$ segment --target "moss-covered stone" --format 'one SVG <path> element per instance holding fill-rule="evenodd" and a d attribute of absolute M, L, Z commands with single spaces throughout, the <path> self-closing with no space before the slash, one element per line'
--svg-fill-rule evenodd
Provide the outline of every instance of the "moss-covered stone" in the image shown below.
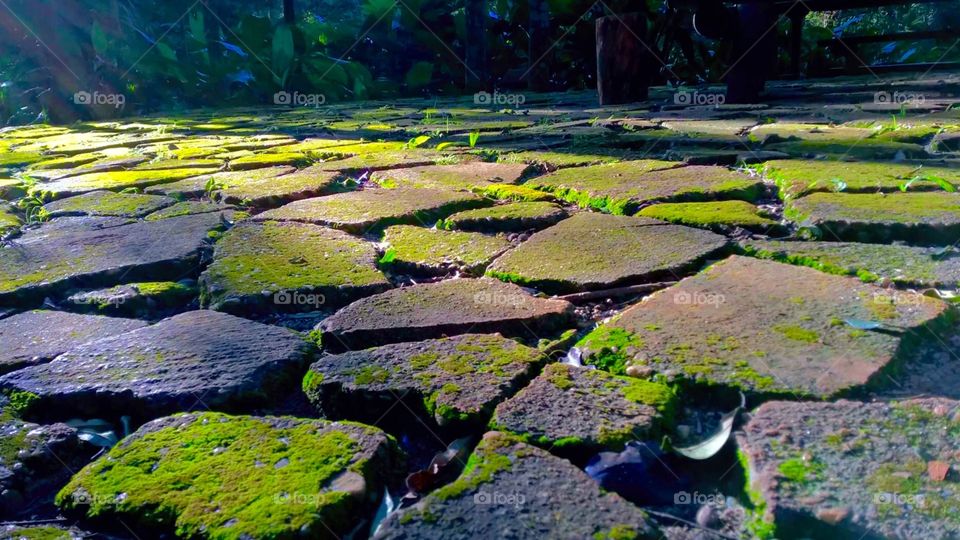
<path fill-rule="evenodd" d="M 196 299 L 198 292 L 192 281 L 186 282 L 149 282 L 133 283 L 102 289 L 83 291 L 72 294 L 65 300 L 73 309 L 115 315 L 124 315 L 145 318 L 156 318 L 161 314 L 169 314 L 171 309 L 183 308 Z"/>
<path fill-rule="evenodd" d="M 536 445 L 575 455 L 586 456 L 602 450 L 621 450 L 624 443 L 633 440 L 653 440 L 663 427 L 668 427 L 671 421 L 676 399 L 671 389 L 663 384 L 637 379 L 612 375 L 602 371 L 561 364 L 553 364 L 546 367 L 543 373 L 515 396 L 499 405 L 491 422 L 491 428 L 513 433 Z"/>
<path fill-rule="evenodd" d="M 248 222 L 239 224 L 227 232 L 216 245 L 213 262 L 200 277 L 203 305 L 222 311 L 245 313 L 250 310 L 271 311 L 310 311 L 322 309 L 334 309 L 358 298 L 382 291 L 390 287 L 386 277 L 376 267 L 376 252 L 373 245 L 341 232 L 306 223 L 288 222 Z"/>
<path fill-rule="evenodd" d="M 19 214 L 13 206 L 0 202 L 0 238 L 2 238 L 17 231 L 23 223 Z"/>
<path fill-rule="evenodd" d="M 886 243 L 899 240 L 922 245 L 946 245 L 955 243 L 960 236 L 960 197 L 957 193 L 935 192 L 915 192 L 917 193 L 874 194 L 815 193 L 789 202 L 785 210 L 785 216 L 798 222 L 813 225 L 820 228 L 823 238 L 833 240 Z"/>
<path fill-rule="evenodd" d="M 13 200 L 21 197 L 26 194 L 26 187 L 20 179 L 0 178 L 0 199 Z"/>
<path fill-rule="evenodd" d="M 383 240 L 387 247 L 381 262 L 384 266 L 429 273 L 443 273 L 452 269 L 459 269 L 471 274 L 480 274 L 492 260 L 512 246 L 504 236 L 491 236 L 478 233 L 451 231 L 403 225 L 386 228 Z"/>
<path fill-rule="evenodd" d="M 151 213 L 143 218 L 147 221 L 155 221 L 183 216 L 219 212 L 229 219 L 235 214 L 233 207 L 206 201 L 182 201 L 157 211 Z"/>
<path fill-rule="evenodd" d="M 147 193 L 156 193 L 178 198 L 191 197 L 199 197 L 206 194 L 212 195 L 218 192 L 234 189 L 242 190 L 249 185 L 252 190 L 277 178 L 294 172 L 296 168 L 289 166 L 276 166 L 247 171 L 228 171 L 194 177 L 153 187 L 147 189 Z"/>
<path fill-rule="evenodd" d="M 701 264 L 707 258 L 723 250 L 728 245 L 724 237 L 705 231 L 669 224 L 649 219 L 582 212 L 534 235 L 520 246 L 496 259 L 487 272 L 490 276 L 552 292 L 564 292 L 605 288 L 660 279 L 664 277 L 671 278 Z"/>
<path fill-rule="evenodd" d="M 157 195 L 116 193 L 109 191 L 95 191 L 59 200 L 47 204 L 43 207 L 51 218 L 82 215 L 126 217 L 133 218 L 141 217 L 176 203 L 174 199 Z"/>
<path fill-rule="evenodd" d="M 541 202 L 554 201 L 557 199 L 552 195 L 542 191 L 533 189 L 528 187 L 509 184 L 492 184 L 475 191 L 489 198 L 512 201 L 525 202 Z"/>
<path fill-rule="evenodd" d="M 325 171 L 318 167 L 308 167 L 300 170 L 278 175 L 267 175 L 249 174 L 243 177 L 238 176 L 231 180 L 221 180 L 213 194 L 218 199 L 230 204 L 238 204 L 263 208 L 273 208 L 297 200 L 331 194 L 346 190 L 340 173 Z"/>
<path fill-rule="evenodd" d="M 496 405 L 519 389 L 545 359 L 541 352 L 498 335 L 465 334 L 460 336 L 416 342 L 400 343 L 324 357 L 314 364 L 304 381 L 304 389 L 308 397 L 327 418 L 346 418 L 364 421 L 377 421 L 391 409 L 395 401 L 389 396 L 405 396 L 411 409 L 429 418 L 442 427 L 471 425 L 475 427 L 485 423 Z M 369 375 L 371 370 L 376 370 L 377 377 Z"/>
<path fill-rule="evenodd" d="M 99 190 L 120 190 L 130 188 L 144 188 L 155 185 L 174 182 L 187 178 L 215 172 L 214 168 L 189 168 L 185 169 L 155 170 L 140 171 L 126 170 L 84 174 L 50 182 L 38 183 L 31 188 L 31 192 L 46 197 L 57 199 Z"/>
<path fill-rule="evenodd" d="M 140 531 L 166 531 L 182 538 L 280 538 L 305 534 L 321 538 L 336 538 L 352 529 L 360 517 L 372 511 L 397 459 L 394 442 L 378 429 L 365 425 L 279 417 L 230 416 L 216 413 L 198 413 L 161 418 L 147 424 L 95 462 L 81 470 L 57 496 L 57 503 L 68 513 L 103 522 L 119 519 Z"/>
<path fill-rule="evenodd" d="M 312 161 L 309 156 L 301 153 L 293 152 L 278 152 L 274 153 L 260 153 L 252 155 L 240 157 L 229 161 L 229 168 L 235 171 L 257 169 L 266 167 L 286 165 L 295 166 L 306 166 Z"/>
<path fill-rule="evenodd" d="M 839 191 L 850 193 L 870 193 L 885 192 L 892 193 L 904 189 L 911 191 L 935 191 L 943 189 L 936 182 L 927 178 L 936 177 L 955 184 L 960 178 L 960 170 L 941 167 L 894 163 L 825 161 L 819 160 L 776 160 L 766 162 L 763 167 L 764 175 L 776 182 L 784 199 L 800 197 L 814 192 Z"/>
<path fill-rule="evenodd" d="M 440 218 L 460 210 L 485 206 L 490 202 L 470 193 L 445 190 L 424 189 L 371 189 L 297 201 L 258 215 L 253 219 L 262 220 L 297 221 L 329 226 L 358 234 L 395 224 L 432 225 Z"/>
<path fill-rule="evenodd" d="M 385 187 L 422 188 L 468 190 L 501 184 L 516 184 L 529 167 L 524 164 L 507 164 L 476 161 L 453 165 L 437 165 L 386 170 L 372 173 L 371 180 Z"/>
<path fill-rule="evenodd" d="M 557 223 L 567 217 L 567 213 L 562 207 L 550 202 L 517 202 L 485 208 L 475 209 L 456 213 L 443 220 L 442 226 L 448 229 L 487 232 L 504 231 L 525 231 L 533 229 L 541 229 Z"/>
<path fill-rule="evenodd" d="M 795 141 L 773 144 L 764 147 L 770 150 L 786 153 L 792 156 L 807 158 L 822 158 L 838 160 L 847 160 L 851 159 L 881 161 L 889 161 L 897 159 L 925 159 L 930 157 L 921 145 L 895 142 L 881 139 L 868 138 L 859 140 L 815 140 Z"/>
<path fill-rule="evenodd" d="M 743 201 L 716 201 L 696 203 L 662 203 L 649 206 L 641 210 L 637 215 L 678 224 L 710 229 L 720 232 L 728 231 L 734 228 L 741 228 L 764 234 L 781 234 L 785 232 L 785 228 L 778 222 L 764 216 L 757 207 L 750 203 Z"/>
<path fill-rule="evenodd" d="M 881 384 L 903 354 L 900 332 L 864 332 L 852 335 L 844 320 L 876 321 L 904 331 L 932 326 L 951 317 L 945 302 L 915 294 L 910 302 L 893 302 L 888 291 L 856 280 L 821 273 L 811 269 L 736 256 L 716 264 L 701 273 L 651 295 L 587 336 L 578 345 L 584 349 L 584 361 L 620 374 L 634 364 L 668 379 L 701 386 L 724 385 L 759 395 L 780 394 L 825 398 L 862 390 L 866 385 Z M 885 317 L 878 321 L 878 311 Z"/>

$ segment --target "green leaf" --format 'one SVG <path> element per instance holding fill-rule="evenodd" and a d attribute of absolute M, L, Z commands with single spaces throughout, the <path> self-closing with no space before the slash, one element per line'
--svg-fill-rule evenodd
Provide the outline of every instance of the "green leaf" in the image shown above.
<path fill-rule="evenodd" d="M 943 178 L 931 175 L 927 175 L 922 178 L 925 180 L 930 181 L 935 183 L 945 191 L 950 192 L 956 192 L 957 190 L 954 185 Z"/>
<path fill-rule="evenodd" d="M 425 86 L 431 82 L 434 65 L 429 62 L 416 62 L 406 74 L 404 79 L 406 84 L 412 88 L 420 88 Z"/>
<path fill-rule="evenodd" d="M 469 134 L 469 145 L 471 148 L 475 147 L 480 137 L 480 132 L 478 131 L 474 131 Z"/>
<path fill-rule="evenodd" d="M 169 46 L 162 42 L 157 42 L 155 47 L 159 53 L 163 58 L 168 60 L 172 62 L 177 62 L 177 57 L 175 51 Z"/>
<path fill-rule="evenodd" d="M 91 30 L 91 41 L 95 51 L 99 56 L 104 56 L 109 47 L 109 41 L 101 26 L 100 26 L 98 22 L 94 21 Z"/>
<path fill-rule="evenodd" d="M 290 26 L 285 23 L 279 23 L 274 32 L 272 44 L 272 60 L 271 64 L 275 83 L 282 86 L 285 84 L 288 75 L 294 59 L 294 45 L 293 34 Z"/>
<path fill-rule="evenodd" d="M 451 141 L 447 141 L 438 144 L 435 149 L 438 151 L 441 151 L 451 147 L 454 147 L 458 145 L 458 143 Z"/>
<path fill-rule="evenodd" d="M 194 40 L 202 44 L 206 44 L 206 40 L 203 11 L 197 9 L 192 11 L 188 19 L 189 33 Z"/>
<path fill-rule="evenodd" d="M 407 145 L 409 148 L 413 148 L 420 147 L 431 139 L 431 137 L 426 135 L 422 135 L 412 138 L 408 141 Z"/>

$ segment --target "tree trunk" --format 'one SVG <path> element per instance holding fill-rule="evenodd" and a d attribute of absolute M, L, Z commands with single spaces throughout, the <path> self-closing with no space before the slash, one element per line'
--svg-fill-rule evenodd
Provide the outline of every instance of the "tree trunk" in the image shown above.
<path fill-rule="evenodd" d="M 465 63 L 467 67 L 465 75 L 465 88 L 469 90 L 482 90 L 486 88 L 488 81 L 488 63 L 486 42 L 487 38 L 486 33 L 487 5 L 486 0 L 465 0 L 466 39 L 465 50 Z"/>
<path fill-rule="evenodd" d="M 610 16 L 598 18 L 596 24 L 597 85 L 600 104 L 605 105 L 625 103 L 647 99 L 650 82 L 658 69 L 654 56 L 642 40 L 647 40 L 647 19 L 642 13 L 631 13 L 618 16 Z"/>
<path fill-rule="evenodd" d="M 546 0 L 529 0 L 529 61 L 526 75 L 529 89 L 536 91 L 544 91 L 550 88 L 548 59 L 550 47 L 549 34 L 549 5 Z"/>
<path fill-rule="evenodd" d="M 296 21 L 295 9 L 294 0 L 283 0 L 283 17 L 285 22 L 290 26 L 294 26 Z"/>

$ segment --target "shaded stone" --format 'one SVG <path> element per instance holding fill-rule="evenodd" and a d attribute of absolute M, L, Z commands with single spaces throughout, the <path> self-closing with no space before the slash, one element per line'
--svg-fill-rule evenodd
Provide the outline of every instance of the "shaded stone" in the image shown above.
<path fill-rule="evenodd" d="M 842 160 L 856 159 L 860 160 L 885 161 L 911 159 L 925 159 L 930 157 L 922 146 L 915 144 L 901 143 L 879 139 L 870 138 L 859 140 L 842 140 L 838 141 L 824 140 L 793 141 L 765 146 L 767 150 L 782 152 L 796 157 L 811 158 L 822 158 Z"/>
<path fill-rule="evenodd" d="M 199 197 L 209 192 L 223 191 L 232 188 L 245 185 L 258 186 L 277 178 L 294 172 L 296 168 L 289 166 L 276 166 L 250 171 L 226 171 L 189 178 L 152 187 L 145 190 L 149 193 L 161 194 L 177 198 L 194 197 Z"/>
<path fill-rule="evenodd" d="M 32 187 L 32 191 L 41 193 L 46 197 L 56 199 L 79 195 L 90 191 L 135 188 L 143 189 L 153 185 L 176 182 L 183 179 L 214 172 L 215 168 L 189 168 L 185 169 L 155 170 L 138 171 L 134 170 L 127 170 L 89 173 L 50 182 L 39 183 Z M 153 189 L 147 192 L 154 193 Z"/>
<path fill-rule="evenodd" d="M 530 167 L 525 164 L 513 164 L 482 162 L 472 162 L 454 165 L 437 165 L 386 170 L 372 173 L 371 179 L 384 187 L 423 188 L 468 190 L 474 188 L 500 183 L 513 184 L 519 181 Z"/>
<path fill-rule="evenodd" d="M 491 261 L 513 245 L 503 236 L 491 236 L 478 233 L 441 230 L 405 225 L 398 225 L 387 228 L 384 233 L 383 242 L 388 246 L 380 263 L 406 271 L 440 274 L 453 270 L 460 270 L 472 274 L 481 274 Z"/>
<path fill-rule="evenodd" d="M 865 403 L 841 400 L 835 403 L 768 402 L 758 408 L 737 438 L 748 475 L 749 492 L 764 511 L 760 519 L 773 524 L 771 532 L 779 536 L 801 530 L 813 537 L 927 538 L 948 538 L 960 535 L 960 525 L 955 518 L 960 509 L 960 500 L 955 496 L 958 480 L 955 473 L 950 474 L 940 483 L 928 475 L 928 462 L 934 460 L 955 464 L 960 447 L 955 434 L 960 424 L 960 403 L 942 398 L 928 398 L 884 403 Z"/>
<path fill-rule="evenodd" d="M 25 368 L 0 377 L 0 388 L 38 395 L 29 412 L 30 416 L 45 417 L 60 414 L 66 409 L 79 416 L 100 417 L 121 411 L 139 419 L 180 410 L 203 409 L 239 410 L 264 403 L 270 392 L 286 393 L 311 356 L 312 346 L 291 330 L 262 324 L 218 312 L 202 310 L 189 312 L 160 321 L 156 324 L 75 347 L 48 363 Z"/>
<path fill-rule="evenodd" d="M 257 220 L 297 221 L 329 226 L 358 234 L 362 234 L 374 229 L 396 224 L 431 225 L 439 218 L 459 210 L 480 207 L 489 203 L 470 193 L 445 190 L 423 189 L 368 189 L 359 191 L 297 201 L 276 209 L 263 212 L 253 218 Z"/>
<path fill-rule="evenodd" d="M 47 204 L 43 207 L 48 213 L 51 218 L 88 215 L 97 216 L 111 216 L 135 218 L 143 216 L 176 203 L 175 199 L 156 195 L 115 193 L 110 191 L 94 191 L 85 194 L 58 200 Z"/>
<path fill-rule="evenodd" d="M 764 163 L 763 170 L 765 176 L 775 181 L 781 191 L 781 197 L 785 199 L 799 197 L 815 192 L 842 191 L 849 193 L 858 193 L 897 192 L 908 184 L 909 191 L 938 191 L 942 189 L 936 182 L 924 178 L 931 176 L 938 177 L 955 184 L 960 178 L 960 170 L 933 166 L 920 167 L 916 164 L 826 161 L 818 160 L 777 160 Z"/>
<path fill-rule="evenodd" d="M 219 214 L 200 214 L 156 221 L 128 222 L 118 218 L 90 217 L 70 217 L 54 220 L 26 232 L 14 241 L 0 248 L 0 304 L 19 299 L 33 299 L 70 287 L 91 287 L 111 285 L 122 277 L 128 280 L 149 280 L 178 279 L 196 270 L 207 247 L 207 232 L 222 226 Z"/>
<path fill-rule="evenodd" d="M 145 322 L 136 320 L 77 314 L 57 311 L 35 310 L 0 319 L 0 340 L 4 345 L 0 353 L 0 375 L 27 366 L 46 362 L 63 353 L 89 341 L 122 333 L 145 326 Z"/>
<path fill-rule="evenodd" d="M 915 192 L 917 193 L 870 194 L 815 193 L 789 202 L 784 214 L 795 222 L 817 226 L 826 240 L 886 243 L 896 241 L 904 241 L 920 245 L 952 245 L 960 238 L 960 194 L 945 192 Z"/>
<path fill-rule="evenodd" d="M 755 200 L 762 192 L 762 181 L 722 167 L 698 166 L 679 167 L 676 162 L 645 160 L 576 168 L 564 169 L 528 181 L 525 185 L 551 192 L 560 198 L 583 207 L 590 207 L 618 214 L 631 214 L 645 203 L 696 201 L 732 199 Z"/>
<path fill-rule="evenodd" d="M 471 425 L 479 428 L 489 417 L 495 406 L 518 390 L 546 358 L 541 352 L 498 335 L 465 334 L 448 338 L 394 344 L 322 357 L 312 365 L 304 380 L 304 392 L 325 418 L 342 418 L 370 422 L 380 421 L 399 400 L 403 400 L 411 410 L 433 420 L 440 427 Z"/>
<path fill-rule="evenodd" d="M 57 496 L 57 502 L 66 513 L 104 523 L 120 520 L 141 534 L 174 533 L 181 537 L 210 538 L 276 538 L 301 536 L 322 538 L 343 536 L 374 511 L 385 484 L 395 476 L 394 468 L 400 465 L 394 442 L 378 429 L 369 426 L 287 417 L 232 416 L 208 412 L 169 416 L 147 423 L 96 461 L 81 470 Z"/>
<path fill-rule="evenodd" d="M 223 182 L 223 187 L 214 193 L 218 199 L 230 204 L 240 204 L 263 208 L 273 208 L 297 200 L 321 196 L 345 190 L 340 173 L 327 171 L 315 166 L 275 176 L 271 175 L 258 176 L 254 175 L 246 177 L 242 182 Z"/>
<path fill-rule="evenodd" d="M 205 201 L 182 201 L 147 215 L 144 219 L 147 221 L 154 221 L 182 216 L 219 212 L 228 220 L 232 220 L 234 213 L 234 207 Z"/>
<path fill-rule="evenodd" d="M 179 282 L 150 282 L 132 283 L 101 289 L 83 291 L 71 294 L 65 301 L 72 309 L 114 315 L 123 315 L 148 319 L 156 319 L 171 314 L 170 311 L 183 311 L 188 305 L 193 304 L 197 296 L 197 288 L 192 279 Z"/>
<path fill-rule="evenodd" d="M 940 248 L 911 247 L 898 245 L 866 244 L 842 242 L 797 242 L 748 240 L 741 243 L 744 248 L 752 256 L 811 267 L 833 274 L 856 276 L 867 282 L 890 280 L 894 283 L 918 287 L 934 287 L 957 288 L 960 283 L 960 259 L 951 251 L 942 253 Z"/>
<path fill-rule="evenodd" d="M 602 492 L 598 484 L 571 463 L 502 433 L 488 431 L 469 459 L 471 465 L 456 481 L 433 492 L 415 505 L 388 516 L 375 539 L 428 539 L 495 538 L 540 539 L 555 536 L 570 538 L 657 538 L 645 512 L 613 493 Z"/>
<path fill-rule="evenodd" d="M 562 207 L 550 202 L 516 202 L 487 208 L 474 209 L 456 213 L 450 216 L 443 221 L 444 228 L 459 230 L 489 232 L 497 232 L 525 231 L 533 229 L 540 229 L 553 225 L 567 217 L 567 213 Z"/>
<path fill-rule="evenodd" d="M 376 266 L 377 254 L 373 245 L 342 232 L 306 223 L 288 222 L 242 222 L 227 232 L 215 246 L 213 262 L 201 275 L 202 304 L 217 310 L 244 314 L 253 311 L 311 311 L 336 308 L 352 301 L 390 288 L 390 283 Z"/>
<path fill-rule="evenodd" d="M 745 201 L 714 201 L 695 203 L 661 203 L 648 206 L 635 215 L 651 218 L 677 224 L 709 229 L 723 233 L 739 228 L 763 234 L 778 235 L 786 233 L 786 228 L 777 221 L 764 216 L 756 206 Z"/>
<path fill-rule="evenodd" d="M 669 224 L 649 219 L 582 212 L 532 236 L 524 243 L 496 259 L 486 271 L 489 275 L 554 293 L 607 288 L 629 284 L 667 279 L 674 280 L 681 274 L 698 267 L 709 257 L 719 254 L 727 245 L 726 239 L 711 232 Z"/>
<path fill-rule="evenodd" d="M 19 215 L 14 207 L 5 203 L 0 202 L 0 238 L 2 238 L 18 231 L 23 223 Z"/>
<path fill-rule="evenodd" d="M 563 329 L 571 322 L 572 305 L 562 300 L 535 298 L 518 287 L 487 278 L 476 279 L 456 279 L 395 289 L 352 303 L 318 325 L 323 334 L 323 346 L 329 350 L 354 349 L 395 342 L 425 339 L 467 333 L 500 333 L 510 336 L 529 336 L 535 332 L 546 334 Z"/>
<path fill-rule="evenodd" d="M 914 293 L 906 300 L 886 290 L 848 278 L 822 273 L 812 269 L 743 257 L 734 256 L 647 298 L 587 335 L 578 345 L 584 350 L 584 361 L 616 373 L 623 373 L 628 365 L 637 365 L 693 385 L 724 385 L 755 394 L 781 394 L 793 397 L 827 398 L 860 390 L 866 385 L 884 383 L 888 372 L 909 343 L 910 331 L 923 331 L 948 317 L 947 303 Z M 892 331 L 863 331 L 846 324 L 845 320 L 876 321 Z"/>
<path fill-rule="evenodd" d="M 676 399 L 672 391 L 667 385 L 634 378 L 612 375 L 602 371 L 558 363 L 547 366 L 541 374 L 515 396 L 497 406 L 491 427 L 498 430 L 513 433 L 532 443 L 556 452 L 586 456 L 602 450 L 622 450 L 625 443 L 631 440 L 655 440 L 663 424 L 670 424 Z"/>

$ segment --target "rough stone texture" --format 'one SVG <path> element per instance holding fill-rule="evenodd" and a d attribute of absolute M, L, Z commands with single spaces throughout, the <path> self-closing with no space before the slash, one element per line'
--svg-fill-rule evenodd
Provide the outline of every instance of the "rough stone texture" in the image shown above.
<path fill-rule="evenodd" d="M 257 186 L 293 172 L 295 168 L 291 166 L 274 166 L 251 171 L 236 171 L 216 172 L 159 185 L 151 187 L 145 190 L 149 193 L 161 194 L 178 198 L 203 196 L 212 187 L 212 191 L 220 191 L 243 186 Z"/>
<path fill-rule="evenodd" d="M 800 197 L 813 192 L 836 191 L 842 181 L 844 193 L 875 193 L 879 191 L 893 193 L 909 182 L 909 191 L 937 191 L 942 189 L 936 182 L 924 179 L 923 176 L 932 175 L 954 183 L 960 178 L 960 170 L 933 166 L 918 167 L 914 164 L 828 161 L 816 160 L 777 160 L 764 163 L 763 174 L 776 182 L 784 198 Z"/>
<path fill-rule="evenodd" d="M 917 294 L 904 296 L 854 279 L 825 274 L 812 269 L 744 257 L 734 256 L 651 296 L 622 313 L 618 318 L 590 333 L 579 345 L 585 349 L 585 361 L 622 374 L 627 365 L 702 385 L 728 385 L 752 393 L 825 398 L 861 389 L 862 385 L 885 383 L 884 371 L 892 368 L 903 340 L 900 331 L 883 332 L 858 330 L 844 323 L 847 319 L 878 322 L 902 331 L 917 330 L 947 315 L 947 303 Z"/>
<path fill-rule="evenodd" d="M 236 410 L 263 403 L 271 391 L 283 393 L 311 357 L 312 346 L 290 330 L 257 323 L 222 313 L 202 310 L 189 312 L 166 319 L 150 326 L 76 347 L 48 363 L 25 368 L 0 377 L 0 388 L 35 393 L 39 398 L 31 409 L 30 415 L 43 417 L 69 409 L 73 415 L 95 417 L 120 411 L 140 417 L 193 409 L 217 409 Z"/>
<path fill-rule="evenodd" d="M 487 278 L 475 279 L 457 279 L 429 284 L 421 284 L 392 290 L 354 302 L 318 325 L 323 334 L 324 347 L 330 350 L 356 349 L 375 345 L 469 333 L 488 333 L 499 332 L 505 335 L 532 337 L 531 333 L 545 334 L 562 329 L 571 322 L 572 305 L 565 301 L 535 298 L 518 287 Z"/>
<path fill-rule="evenodd" d="M 871 194 L 816 193 L 789 202 L 785 214 L 795 221 L 820 227 L 824 239 L 834 240 L 886 243 L 899 240 L 922 245 L 952 245 L 960 239 L 960 194 L 941 192 L 915 192 L 917 193 Z"/>
<path fill-rule="evenodd" d="M 458 269 L 470 274 L 480 275 L 492 260 L 513 246 L 504 236 L 491 236 L 478 233 L 431 229 L 406 225 L 398 225 L 385 229 L 383 242 L 388 246 L 381 262 L 387 265 L 416 272 L 439 274 Z"/>
<path fill-rule="evenodd" d="M 0 343 L 4 344 L 0 352 L 0 375 L 27 366 L 46 362 L 63 353 L 89 341 L 122 333 L 145 326 L 145 322 L 135 320 L 44 310 L 35 310 L 0 319 Z"/>
<path fill-rule="evenodd" d="M 370 422 L 379 421 L 402 398 L 411 409 L 429 418 L 442 427 L 468 423 L 478 428 L 488 418 L 496 404 L 513 394 L 532 376 L 531 372 L 546 359 L 539 351 L 498 335 L 465 334 L 448 338 L 394 344 L 321 357 L 311 368 L 304 380 L 304 391 L 325 418 L 342 418 Z"/>
<path fill-rule="evenodd" d="M 168 197 L 140 194 L 124 194 L 107 191 L 96 191 L 55 201 L 44 205 L 44 209 L 48 212 L 51 218 L 88 215 L 97 216 L 112 216 L 134 218 L 142 217 L 150 213 L 175 204 L 176 200 Z"/>
<path fill-rule="evenodd" d="M 764 216 L 756 206 L 744 201 L 713 201 L 696 203 L 662 203 L 649 206 L 641 210 L 636 215 L 688 226 L 706 228 L 723 233 L 739 228 L 767 235 L 782 235 L 787 230 L 779 222 Z"/>
<path fill-rule="evenodd" d="M 58 219 L 28 231 L 11 243 L 0 248 L 0 306 L 17 298 L 32 299 L 72 286 L 92 286 L 110 285 L 121 277 L 131 280 L 179 278 L 195 270 L 208 245 L 206 241 L 208 231 L 221 226 L 220 215 L 211 213 L 153 221 L 128 222 L 118 218 L 92 217 L 71 217 Z"/>
<path fill-rule="evenodd" d="M 449 189 L 466 190 L 500 183 L 513 184 L 519 181 L 530 167 L 525 164 L 515 164 L 480 162 L 474 162 L 456 165 L 438 165 L 387 170 L 373 173 L 370 178 L 375 182 L 388 187 Z"/>
<path fill-rule="evenodd" d="M 33 505 L 52 498 L 53 494 L 69 480 L 72 470 L 77 470 L 88 462 L 99 449 L 79 439 L 76 429 L 62 423 L 39 425 L 18 419 L 13 408 L 5 397 L 0 396 L 0 518 L 14 518 L 17 514 Z M 1 531 L 0 538 L 10 538 Z"/>
<path fill-rule="evenodd" d="M 444 227 L 450 229 L 486 232 L 496 232 L 525 231 L 533 229 L 542 229 L 557 223 L 567 216 L 567 212 L 562 207 L 550 202 L 538 202 L 517 202 L 485 208 L 474 209 L 456 213 L 445 219 L 443 223 Z"/>
<path fill-rule="evenodd" d="M 233 211 L 234 207 L 203 201 L 182 201 L 147 215 L 144 219 L 148 221 L 153 221 L 175 217 L 216 212 L 220 212 L 227 219 L 231 219 L 233 215 Z"/>
<path fill-rule="evenodd" d="M 114 171 L 89 173 L 49 182 L 38 183 L 33 189 L 42 193 L 52 198 L 57 199 L 99 190 L 120 190 L 130 188 L 140 188 L 178 181 L 187 178 L 215 172 L 216 168 L 186 168 L 186 169 L 131 171 Z"/>
<path fill-rule="evenodd" d="M 602 450 L 622 450 L 623 444 L 631 440 L 654 440 L 663 423 L 669 423 L 675 406 L 675 395 L 666 385 L 634 378 L 612 375 L 600 370 L 595 370 L 558 363 L 547 366 L 543 373 L 515 396 L 497 406 L 491 426 L 495 429 L 516 434 L 533 443 L 558 452 L 576 452 L 587 455 Z"/>
<path fill-rule="evenodd" d="M 954 538 L 960 534 L 957 464 L 959 447 L 957 435 L 960 431 L 960 403 L 942 398 L 929 398 L 886 403 L 864 403 L 842 400 L 835 403 L 808 403 L 770 402 L 762 405 L 737 437 L 748 471 L 748 483 L 754 498 L 765 504 L 763 519 L 774 522 L 778 533 L 804 531 L 807 536 L 826 538 Z M 942 481 L 931 472 L 937 462 L 953 467 Z"/>
<path fill-rule="evenodd" d="M 371 515 L 387 481 L 394 475 L 393 467 L 398 465 L 394 443 L 382 431 L 369 426 L 285 417 L 231 416 L 209 412 L 162 417 L 145 425 L 106 454 L 79 472 L 57 496 L 57 502 L 68 514 L 106 523 L 119 519 L 142 534 L 175 533 L 177 537 L 202 538 L 282 538 L 302 536 L 325 539 L 342 537 L 362 518 Z M 170 491 L 174 484 L 182 489 Z"/>
<path fill-rule="evenodd" d="M 678 279 L 680 275 L 701 265 L 707 258 L 719 254 L 727 244 L 726 239 L 713 233 L 648 219 L 583 212 L 535 234 L 527 241 L 495 260 L 486 273 L 501 279 L 531 286 L 552 293 L 608 288 L 633 283 Z"/>
<path fill-rule="evenodd" d="M 266 176 L 248 175 L 243 182 L 227 182 L 222 189 L 215 191 L 215 195 L 218 199 L 230 204 L 240 204 L 263 208 L 273 208 L 297 200 L 321 196 L 344 190 L 340 173 L 326 171 L 316 165 L 293 172 L 276 176 Z"/>
<path fill-rule="evenodd" d="M 658 538 L 644 512 L 613 493 L 602 493 L 598 485 L 579 469 L 569 462 L 498 432 L 488 432 L 470 457 L 471 466 L 454 482 L 432 493 L 417 504 L 388 516 L 376 540 L 398 539 L 463 540 L 474 538 L 505 538 L 526 539 L 565 538 Z"/>
<path fill-rule="evenodd" d="M 196 308 L 197 289 L 195 280 L 187 280 L 176 282 L 152 282 L 130 283 L 107 288 L 81 291 L 69 295 L 65 301 L 72 309 L 82 311 L 114 315 L 122 315 L 147 319 L 159 319 L 177 312 L 186 311 L 187 306 L 192 305 Z"/>
<path fill-rule="evenodd" d="M 840 275 L 858 276 L 864 281 L 870 282 L 887 280 L 908 286 L 957 288 L 960 283 L 960 257 L 953 251 L 942 252 L 940 248 L 913 247 L 898 245 L 866 244 L 843 242 L 800 242 L 748 240 L 741 243 L 745 250 L 753 256 L 807 266 L 823 271 Z"/>
<path fill-rule="evenodd" d="M 359 298 L 390 289 L 390 283 L 376 266 L 377 254 L 373 245 L 343 232 L 306 223 L 269 221 L 265 222 L 242 222 L 227 232 L 215 247 L 213 262 L 200 277 L 203 304 L 214 309 L 242 314 L 254 311 L 314 311 L 320 309 L 334 309 Z"/>
<path fill-rule="evenodd" d="M 378 228 L 396 224 L 431 225 L 439 218 L 462 209 L 475 208 L 487 204 L 484 200 L 470 193 L 445 190 L 423 189 L 370 189 L 298 201 L 258 214 L 254 219 L 263 220 L 298 221 L 324 225 L 359 234 Z"/>
<path fill-rule="evenodd" d="M 19 230 L 22 224 L 22 221 L 19 216 L 14 207 L 5 203 L 0 203 L 0 238 L 3 238 Z"/>
<path fill-rule="evenodd" d="M 647 160 L 564 169 L 529 181 L 524 185 L 552 192 L 560 198 L 584 207 L 591 207 L 617 214 L 630 214 L 643 204 L 661 202 L 700 201 L 719 199 L 739 199 L 751 201 L 759 197 L 762 187 L 762 181 L 722 167 L 696 166 L 677 167 L 675 162 Z"/>

